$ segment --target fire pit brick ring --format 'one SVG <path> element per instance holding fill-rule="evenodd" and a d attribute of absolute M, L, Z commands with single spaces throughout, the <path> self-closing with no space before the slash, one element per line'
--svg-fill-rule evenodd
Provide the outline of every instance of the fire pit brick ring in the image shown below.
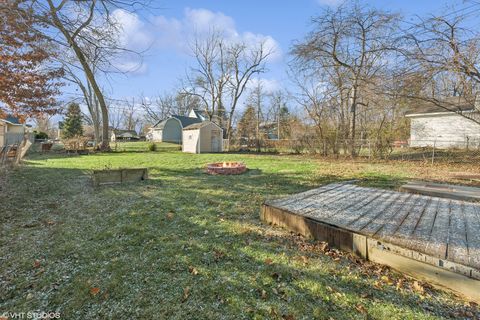
<path fill-rule="evenodd" d="M 246 165 L 244 163 L 240 162 L 219 162 L 217 163 L 213 163 L 207 164 L 206 168 L 206 172 L 209 174 L 214 175 L 236 175 L 244 173 L 247 169 Z"/>

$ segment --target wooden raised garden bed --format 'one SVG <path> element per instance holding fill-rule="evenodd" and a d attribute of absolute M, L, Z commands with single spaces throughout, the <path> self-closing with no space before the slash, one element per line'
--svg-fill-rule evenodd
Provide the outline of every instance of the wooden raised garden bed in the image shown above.
<path fill-rule="evenodd" d="M 144 180 L 148 179 L 148 168 L 122 168 L 118 169 L 93 170 L 93 182 L 94 186 L 109 184 L 115 184 L 129 182 L 135 182 Z"/>

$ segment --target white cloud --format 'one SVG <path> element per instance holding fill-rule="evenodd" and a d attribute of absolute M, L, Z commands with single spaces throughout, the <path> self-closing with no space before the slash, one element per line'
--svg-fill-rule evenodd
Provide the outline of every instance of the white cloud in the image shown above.
<path fill-rule="evenodd" d="M 163 47 L 173 47 L 184 53 L 188 52 L 190 44 L 195 37 L 201 37 L 206 36 L 213 31 L 221 33 L 227 42 L 243 42 L 252 47 L 261 43 L 265 43 L 266 49 L 271 52 L 270 60 L 279 59 L 282 55 L 280 47 L 276 40 L 270 36 L 248 31 L 242 33 L 237 30 L 234 19 L 220 12 L 215 12 L 205 9 L 198 9 L 186 8 L 182 19 L 170 18 L 159 16 L 155 17 L 153 22 L 156 27 L 157 44 Z"/>
<path fill-rule="evenodd" d="M 194 37 L 204 37 L 213 31 L 221 33 L 228 43 L 242 42 L 251 47 L 257 46 L 261 43 L 265 43 L 265 49 L 270 52 L 269 60 L 274 61 L 280 59 L 282 54 L 279 44 L 273 37 L 249 31 L 239 32 L 236 27 L 234 19 L 221 12 L 215 12 L 205 9 L 186 8 L 180 19 L 163 16 L 154 16 L 149 23 L 144 22 L 137 14 L 120 9 L 113 11 L 112 16 L 118 23 L 122 31 L 119 39 L 123 47 L 136 52 L 142 52 L 152 47 L 173 49 L 184 54 L 188 54 Z M 147 72 L 147 66 L 136 54 L 125 54 L 115 59 L 114 64 L 120 71 L 127 71 L 139 74 Z"/>
<path fill-rule="evenodd" d="M 121 31 L 119 37 L 119 41 L 121 46 L 133 52 L 126 52 L 114 58 L 112 62 L 115 68 L 122 72 L 128 72 L 136 74 L 143 74 L 147 72 L 147 66 L 142 60 L 140 55 L 135 53 L 136 52 L 140 53 L 147 50 L 154 43 L 155 39 L 150 30 L 137 14 L 128 12 L 121 9 L 117 9 L 112 12 L 112 17 L 118 24 Z"/>
<path fill-rule="evenodd" d="M 128 12 L 124 10 L 120 9 L 116 9 L 112 14 L 112 18 L 118 23 L 121 29 L 120 40 L 121 44 L 125 46 L 130 49 L 135 49 L 140 51 L 145 50 L 154 43 L 154 37 L 148 29 L 146 25 L 140 18 L 137 14 Z"/>

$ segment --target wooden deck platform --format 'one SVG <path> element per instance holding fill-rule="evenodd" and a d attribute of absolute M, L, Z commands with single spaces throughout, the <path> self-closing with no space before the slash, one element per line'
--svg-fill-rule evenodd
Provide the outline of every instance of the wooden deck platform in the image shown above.
<path fill-rule="evenodd" d="M 414 276 L 451 289 L 473 300 L 480 302 L 480 203 L 469 202 L 401 192 L 362 187 L 351 184 L 335 183 L 284 198 L 268 201 L 262 206 L 261 217 L 264 221 L 284 227 L 304 235 L 328 242 L 333 246 L 356 254 L 364 258 L 387 265 Z"/>
<path fill-rule="evenodd" d="M 403 191 L 444 198 L 448 198 L 452 199 L 468 201 L 480 202 L 480 188 L 456 185 L 433 183 L 421 181 L 412 181 L 400 187 L 400 191 Z"/>

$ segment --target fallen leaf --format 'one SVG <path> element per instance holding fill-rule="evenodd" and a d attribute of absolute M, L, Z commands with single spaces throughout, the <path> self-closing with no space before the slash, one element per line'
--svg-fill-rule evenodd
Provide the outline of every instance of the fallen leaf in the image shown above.
<path fill-rule="evenodd" d="M 268 258 L 264 260 L 265 264 L 269 265 L 273 264 L 273 260 L 269 258 Z"/>
<path fill-rule="evenodd" d="M 198 275 L 199 272 L 198 271 L 195 267 L 191 266 L 189 268 L 189 273 L 191 273 L 193 275 Z"/>
<path fill-rule="evenodd" d="M 34 261 L 33 267 L 35 268 L 39 268 L 41 265 L 41 264 L 40 260 L 37 259 L 35 260 Z"/>
<path fill-rule="evenodd" d="M 282 315 L 282 319 L 287 320 L 295 320 L 295 317 L 293 315 L 289 314 L 285 315 Z"/>
<path fill-rule="evenodd" d="M 325 252 L 328 248 L 328 243 L 326 242 L 321 242 L 319 246 L 320 251 L 321 251 Z"/>
<path fill-rule="evenodd" d="M 260 295 L 263 300 L 266 300 L 267 296 L 267 292 L 263 289 L 261 291 L 261 295 Z"/>
<path fill-rule="evenodd" d="M 214 260 L 217 261 L 218 261 L 225 256 L 225 253 L 224 252 L 220 250 L 214 249 Z"/>
<path fill-rule="evenodd" d="M 418 281 L 414 281 L 413 284 L 413 290 L 420 294 L 424 294 L 424 288 Z"/>
<path fill-rule="evenodd" d="M 174 216 L 173 212 L 168 212 L 166 215 L 167 218 L 171 220 L 175 217 Z"/>
<path fill-rule="evenodd" d="M 189 298 L 190 294 L 190 289 L 191 288 L 188 287 L 184 288 L 183 293 L 183 297 L 182 302 L 186 301 Z"/>
<path fill-rule="evenodd" d="M 366 314 L 367 312 L 366 308 L 362 305 L 361 304 L 357 304 L 355 307 L 356 310 L 363 314 Z"/>
<path fill-rule="evenodd" d="M 100 288 L 96 287 L 94 287 L 90 289 L 90 293 L 92 296 L 96 296 L 100 291 Z"/>
<path fill-rule="evenodd" d="M 382 281 L 383 281 L 389 285 L 392 285 L 393 283 L 393 282 L 388 276 L 384 275 L 381 277 Z"/>
<path fill-rule="evenodd" d="M 399 279 L 397 282 L 396 287 L 397 292 L 399 290 L 403 287 L 403 279 Z"/>

